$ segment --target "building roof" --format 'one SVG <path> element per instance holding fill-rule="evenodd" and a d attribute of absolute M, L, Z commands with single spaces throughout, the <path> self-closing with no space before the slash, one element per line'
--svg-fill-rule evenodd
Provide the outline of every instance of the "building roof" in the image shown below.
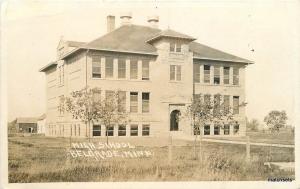
<path fill-rule="evenodd" d="M 164 30 L 163 31 L 159 29 L 146 26 L 135 25 L 131 24 L 132 25 L 124 25 L 90 42 L 86 43 L 80 42 L 68 41 L 75 44 L 77 48 L 66 54 L 61 58 L 64 59 L 76 52 L 80 50 L 86 49 L 107 51 L 120 52 L 141 54 L 148 55 L 157 55 L 157 49 L 149 43 L 162 37 L 172 37 L 176 38 L 185 39 L 191 41 L 196 39 L 192 37 L 178 32 L 170 29 Z M 242 58 L 236 56 L 216 49 L 210 47 L 196 42 L 189 42 L 190 51 L 194 53 L 194 59 L 214 60 L 219 61 L 224 61 L 241 63 L 248 64 L 253 63 L 252 61 Z M 39 71 L 44 71 L 53 64 L 49 64 L 49 65 L 44 67 Z"/>
<path fill-rule="evenodd" d="M 195 59 L 200 59 L 215 60 L 224 61 L 235 62 L 246 63 L 250 64 L 253 63 L 252 61 L 242 58 L 236 56 L 222 51 L 218 50 L 202 44 L 195 42 L 191 42 L 189 45 L 189 50 L 194 53 L 193 54 Z"/>
<path fill-rule="evenodd" d="M 196 39 L 192 37 L 185 34 L 180 33 L 176 31 L 169 29 L 167 29 L 155 34 L 153 37 L 149 38 L 146 42 L 148 42 L 148 43 L 161 38 L 163 37 L 167 37 L 183 39 L 192 41 Z"/>
<path fill-rule="evenodd" d="M 34 117 L 18 117 L 20 118 L 16 118 L 16 123 L 37 123 L 38 118 Z"/>
<path fill-rule="evenodd" d="M 46 65 L 39 70 L 41 72 L 45 72 L 46 71 L 52 67 L 57 65 L 57 62 L 50 62 L 50 63 Z"/>
<path fill-rule="evenodd" d="M 149 27 L 144 26 L 132 25 L 124 25 L 103 36 L 84 45 L 83 48 L 94 49 L 104 50 L 108 50 L 124 52 L 132 52 L 150 54 L 155 54 L 156 56 L 156 48 L 150 44 L 145 42 L 149 39 L 149 38 L 153 36 L 153 34 L 160 32 L 161 30 Z"/>

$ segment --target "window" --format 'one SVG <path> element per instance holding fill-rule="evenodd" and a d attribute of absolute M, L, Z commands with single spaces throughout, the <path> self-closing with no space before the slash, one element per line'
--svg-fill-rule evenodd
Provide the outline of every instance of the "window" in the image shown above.
<path fill-rule="evenodd" d="M 58 108 L 59 110 L 59 114 L 60 116 L 64 115 L 64 95 L 60 95 L 62 96 L 59 96 L 59 104 Z"/>
<path fill-rule="evenodd" d="M 195 126 L 194 127 L 194 135 L 200 135 L 200 128 Z"/>
<path fill-rule="evenodd" d="M 70 128 L 70 135 L 73 136 L 73 125 L 71 123 Z"/>
<path fill-rule="evenodd" d="M 200 83 L 200 64 L 194 64 L 194 70 L 193 68 L 194 74 L 194 82 L 196 83 Z"/>
<path fill-rule="evenodd" d="M 148 125 L 142 125 L 142 136 L 149 136 L 150 134 L 150 125 L 146 124 Z"/>
<path fill-rule="evenodd" d="M 59 85 L 63 85 L 64 83 L 64 65 L 62 65 L 58 67 L 59 71 Z"/>
<path fill-rule="evenodd" d="M 136 92 L 130 92 L 130 112 L 137 113 L 138 111 L 138 93 Z"/>
<path fill-rule="evenodd" d="M 118 78 L 122 78 L 120 79 L 125 78 L 126 78 L 126 63 L 125 59 L 120 59 L 122 58 L 118 59 Z"/>
<path fill-rule="evenodd" d="M 182 44 L 178 43 L 171 42 L 170 45 L 170 52 L 181 52 L 181 45 Z"/>
<path fill-rule="evenodd" d="M 219 125 L 215 125 L 214 128 L 214 135 L 219 135 L 220 133 L 220 126 Z"/>
<path fill-rule="evenodd" d="M 110 102 L 114 100 L 114 91 L 108 90 L 107 91 L 106 89 L 105 94 L 106 101 Z"/>
<path fill-rule="evenodd" d="M 239 68 L 233 68 L 233 85 L 239 85 Z"/>
<path fill-rule="evenodd" d="M 210 125 L 205 125 L 204 128 L 204 135 L 210 135 Z"/>
<path fill-rule="evenodd" d="M 181 66 L 179 65 L 170 65 L 170 80 L 172 81 L 176 81 L 174 80 L 179 81 L 181 80 Z"/>
<path fill-rule="evenodd" d="M 112 57 L 106 57 L 105 66 L 105 77 L 108 78 L 112 78 L 113 76 L 113 72 L 114 68 L 113 59 Z"/>
<path fill-rule="evenodd" d="M 126 136 L 126 126 L 124 125 L 119 125 L 118 130 L 118 136 Z"/>
<path fill-rule="evenodd" d="M 142 64 L 142 80 L 149 80 L 149 61 L 143 61 Z"/>
<path fill-rule="evenodd" d="M 72 126 L 74 126 L 74 136 L 77 136 L 77 131 L 76 133 L 77 129 L 76 124 Z"/>
<path fill-rule="evenodd" d="M 107 129 L 106 134 L 106 136 L 114 136 L 114 126 L 109 126 L 105 129 Z"/>
<path fill-rule="evenodd" d="M 211 95 L 209 94 L 205 94 L 204 97 L 204 102 L 206 106 L 211 104 Z"/>
<path fill-rule="evenodd" d="M 229 135 L 230 133 L 230 125 L 226 124 L 224 126 L 224 135 Z"/>
<path fill-rule="evenodd" d="M 175 52 L 175 44 L 176 43 L 172 42 L 170 44 L 170 52 Z"/>
<path fill-rule="evenodd" d="M 176 80 L 179 81 L 181 80 L 181 66 L 176 66 Z"/>
<path fill-rule="evenodd" d="M 181 52 L 181 44 L 180 43 L 176 43 L 176 52 Z"/>
<path fill-rule="evenodd" d="M 126 110 L 126 92 L 124 91 L 118 91 L 118 112 L 125 112 Z"/>
<path fill-rule="evenodd" d="M 101 125 L 93 125 L 93 136 L 101 136 Z"/>
<path fill-rule="evenodd" d="M 235 124 L 234 127 L 233 132 L 234 134 L 238 134 L 239 130 L 239 124 Z"/>
<path fill-rule="evenodd" d="M 230 67 L 224 67 L 223 70 L 224 75 L 223 73 L 224 77 L 223 75 L 224 79 L 223 77 L 223 83 L 225 84 L 229 84 L 229 80 L 230 76 L 229 78 L 230 71 Z"/>
<path fill-rule="evenodd" d="M 221 96 L 219 95 L 214 95 L 214 106 L 213 111 L 214 115 L 218 115 L 220 112 L 220 106 Z"/>
<path fill-rule="evenodd" d="M 220 84 L 220 66 L 214 66 L 214 84 Z"/>
<path fill-rule="evenodd" d="M 138 64 L 137 60 L 131 60 L 130 63 L 130 79 L 138 79 Z"/>
<path fill-rule="evenodd" d="M 93 90 L 93 95 L 92 93 L 93 97 L 91 98 L 93 98 L 93 102 L 99 102 L 101 99 L 101 91 L 99 90 Z"/>
<path fill-rule="evenodd" d="M 93 56 L 92 59 L 92 77 L 95 78 L 101 78 L 101 57 L 97 56 Z"/>
<path fill-rule="evenodd" d="M 224 102 L 223 101 L 224 105 L 224 109 L 226 109 L 224 111 L 228 113 L 229 113 L 230 107 L 230 96 L 228 95 L 224 95 L 224 100 L 223 98 Z"/>
<path fill-rule="evenodd" d="M 138 136 L 138 125 L 131 125 L 130 128 L 130 136 Z"/>
<path fill-rule="evenodd" d="M 204 83 L 210 83 L 210 65 L 204 65 Z"/>
<path fill-rule="evenodd" d="M 233 114 L 239 114 L 239 96 L 233 96 Z"/>
<path fill-rule="evenodd" d="M 173 81 L 175 80 L 175 67 L 177 66 L 171 65 L 170 68 L 170 80 Z"/>
<path fill-rule="evenodd" d="M 150 93 L 142 93 L 142 112 L 144 113 L 149 112 L 149 105 Z"/>

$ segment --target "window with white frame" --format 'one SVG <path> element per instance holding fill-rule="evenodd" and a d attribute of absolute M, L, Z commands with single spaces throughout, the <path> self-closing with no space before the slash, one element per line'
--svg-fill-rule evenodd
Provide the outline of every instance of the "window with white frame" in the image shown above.
<path fill-rule="evenodd" d="M 194 82 L 196 83 L 200 83 L 200 64 L 194 64 L 194 70 L 193 68 L 194 76 Z"/>
<path fill-rule="evenodd" d="M 150 125 L 148 124 L 143 124 L 142 127 L 142 136 L 149 136 L 150 134 Z"/>
<path fill-rule="evenodd" d="M 210 83 L 210 67 L 212 66 L 208 65 L 204 65 L 204 83 Z"/>
<path fill-rule="evenodd" d="M 173 81 L 181 81 L 181 66 L 179 65 L 170 65 L 170 80 Z"/>
<path fill-rule="evenodd" d="M 113 74 L 114 66 L 113 58 L 111 57 L 106 57 L 105 62 L 105 77 L 108 78 L 113 78 Z"/>
<path fill-rule="evenodd" d="M 92 59 L 92 78 L 101 78 L 101 57 L 99 56 L 93 56 Z"/>
<path fill-rule="evenodd" d="M 239 124 L 238 123 L 234 125 L 233 132 L 234 134 L 238 134 L 239 130 Z"/>
<path fill-rule="evenodd" d="M 118 136 L 126 136 L 126 125 L 119 125 L 118 128 Z"/>
<path fill-rule="evenodd" d="M 228 114 L 229 113 L 230 107 L 230 96 L 228 95 L 224 95 L 223 100 L 224 108 L 224 112 L 225 110 Z"/>
<path fill-rule="evenodd" d="M 101 136 L 101 125 L 93 125 L 93 136 Z"/>
<path fill-rule="evenodd" d="M 233 96 L 233 114 L 239 114 L 239 96 Z"/>
<path fill-rule="evenodd" d="M 239 68 L 235 67 L 233 67 L 233 85 L 239 85 Z"/>
<path fill-rule="evenodd" d="M 132 59 L 131 61 L 130 59 L 130 79 L 138 79 L 138 61 L 136 59 Z"/>
<path fill-rule="evenodd" d="M 204 135 L 210 135 L 210 125 L 205 125 L 204 128 Z"/>
<path fill-rule="evenodd" d="M 107 125 L 106 132 L 106 136 L 114 136 L 114 126 L 112 125 L 108 126 Z"/>
<path fill-rule="evenodd" d="M 225 84 L 229 84 L 229 83 L 230 79 L 229 81 L 230 75 L 230 67 L 224 67 L 223 70 L 223 83 Z"/>
<path fill-rule="evenodd" d="M 138 125 L 136 124 L 132 124 L 134 125 L 130 125 L 130 136 L 138 136 Z"/>
<path fill-rule="evenodd" d="M 130 92 L 130 112 L 135 113 L 139 112 L 138 111 L 138 92 Z"/>
<path fill-rule="evenodd" d="M 224 127 L 224 135 L 229 135 L 230 133 L 230 125 L 229 124 L 225 124 Z"/>
<path fill-rule="evenodd" d="M 214 84 L 220 84 L 220 66 L 214 66 Z"/>
<path fill-rule="evenodd" d="M 149 80 L 149 61 L 147 60 L 143 60 L 142 65 L 142 80 Z"/>
<path fill-rule="evenodd" d="M 174 43 L 176 42 L 171 42 L 170 45 L 170 52 L 181 52 L 182 51 L 182 47 L 181 43 L 178 42 Z"/>
<path fill-rule="evenodd" d="M 126 110 L 126 92 L 124 91 L 118 91 L 118 112 L 125 112 Z"/>
<path fill-rule="evenodd" d="M 214 125 L 214 135 L 220 135 L 220 125 Z"/>
<path fill-rule="evenodd" d="M 118 61 L 118 77 L 119 79 L 123 79 L 126 78 L 126 60 L 122 58 L 119 58 Z"/>
<path fill-rule="evenodd" d="M 142 96 L 142 112 L 144 113 L 148 113 L 150 108 L 149 107 L 150 93 L 144 93 L 143 91 Z"/>

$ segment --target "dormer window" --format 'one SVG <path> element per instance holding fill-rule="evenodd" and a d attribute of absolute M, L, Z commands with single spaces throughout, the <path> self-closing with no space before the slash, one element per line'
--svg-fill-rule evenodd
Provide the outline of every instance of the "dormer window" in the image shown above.
<path fill-rule="evenodd" d="M 181 52 L 181 44 L 178 42 L 174 43 L 176 42 L 171 42 L 170 45 L 170 52 Z"/>

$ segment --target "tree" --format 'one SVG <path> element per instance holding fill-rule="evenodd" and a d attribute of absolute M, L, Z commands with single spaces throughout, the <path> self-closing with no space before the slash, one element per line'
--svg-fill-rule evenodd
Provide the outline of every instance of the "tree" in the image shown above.
<path fill-rule="evenodd" d="M 247 130 L 252 131 L 258 131 L 259 123 L 260 122 L 256 119 L 253 119 L 250 121 L 247 120 L 246 124 Z"/>
<path fill-rule="evenodd" d="M 274 110 L 270 112 L 269 112 L 267 116 L 264 119 L 264 121 L 269 128 L 272 132 L 276 131 L 278 132 L 280 128 L 285 127 L 287 119 L 287 115 L 285 111 L 280 111 Z"/>
<path fill-rule="evenodd" d="M 233 124 L 235 121 L 233 116 L 232 109 L 229 104 L 229 99 L 221 101 L 222 96 L 220 94 L 214 95 L 213 102 L 211 99 L 210 95 L 206 95 L 198 94 L 193 96 L 192 103 L 187 108 L 187 114 L 192 120 L 192 125 L 195 137 L 194 144 L 194 150 L 195 148 L 198 134 L 200 138 L 200 151 L 201 149 L 201 135 L 203 135 L 204 127 L 207 124 L 213 123 L 214 125 L 222 128 L 223 130 L 225 124 Z M 195 151 L 195 158 L 196 156 L 196 149 Z"/>
<path fill-rule="evenodd" d="M 119 92 L 110 91 L 112 92 L 107 93 L 105 98 L 101 99 L 101 90 L 97 88 L 90 89 L 87 87 L 81 90 L 72 92 L 70 97 L 65 97 L 61 102 L 66 105 L 64 109 L 72 115 L 73 119 L 81 120 L 83 122 L 87 125 L 86 129 L 87 137 L 90 138 L 90 124 L 95 124 L 95 123 L 104 125 L 106 130 L 107 144 L 108 142 L 108 127 L 113 124 L 117 124 L 126 123 L 127 114 L 126 114 L 125 109 L 121 104 L 122 100 L 126 100 L 120 97 Z"/>

